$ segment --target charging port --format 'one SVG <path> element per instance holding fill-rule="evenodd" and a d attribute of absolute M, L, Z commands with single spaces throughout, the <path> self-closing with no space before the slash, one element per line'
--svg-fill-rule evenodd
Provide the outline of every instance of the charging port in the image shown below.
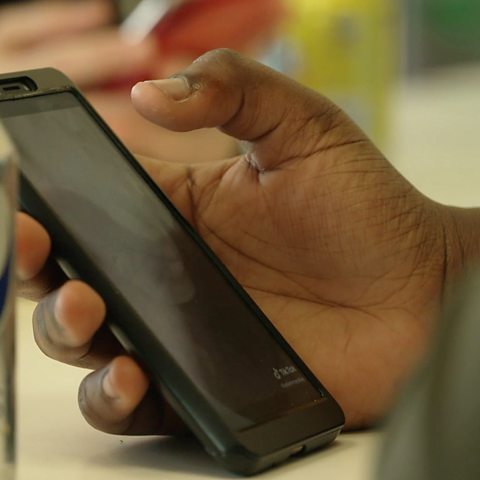
<path fill-rule="evenodd" d="M 295 457 L 300 456 L 304 453 L 306 449 L 305 445 L 298 445 L 300 446 L 293 447 L 292 451 L 291 449 L 290 457 Z"/>
<path fill-rule="evenodd" d="M 22 78 L 17 78 L 2 80 L 0 82 L 0 93 L 9 94 L 14 94 L 23 92 L 27 92 L 36 90 L 37 86 L 30 78 L 26 77 L 20 77 Z"/>

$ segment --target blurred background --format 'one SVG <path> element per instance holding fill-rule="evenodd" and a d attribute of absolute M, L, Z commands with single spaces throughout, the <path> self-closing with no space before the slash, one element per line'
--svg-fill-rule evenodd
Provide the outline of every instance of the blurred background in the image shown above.
<path fill-rule="evenodd" d="M 421 191 L 437 201 L 462 206 L 480 205 L 478 186 L 480 178 L 480 142 L 478 132 L 480 121 L 480 1 L 470 0 L 290 0 L 284 57 L 288 60 L 284 68 L 301 81 L 325 94 L 341 105 L 374 140 L 396 167 Z"/>
<path fill-rule="evenodd" d="M 230 47 L 261 60 L 330 97 L 344 108 L 374 140 L 399 170 L 426 194 L 439 201 L 461 205 L 479 205 L 480 199 L 475 189 L 479 167 L 474 163 L 479 154 L 480 96 L 478 85 L 480 78 L 480 2 L 475 0 L 255 0 L 68 0 L 10 1 L 0 0 L 0 71 L 20 70 L 49 65 L 62 69 L 87 93 L 95 106 L 132 150 L 141 154 L 181 161 L 203 161 L 235 154 L 237 145 L 216 131 L 195 132 L 187 135 L 161 131 L 140 118 L 131 108 L 128 96 L 130 86 L 140 79 L 167 76 L 180 69 L 206 50 L 218 47 Z"/>

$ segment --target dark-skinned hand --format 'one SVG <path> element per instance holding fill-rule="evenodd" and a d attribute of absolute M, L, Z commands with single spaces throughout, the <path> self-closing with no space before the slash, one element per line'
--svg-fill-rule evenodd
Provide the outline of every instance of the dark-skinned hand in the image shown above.
<path fill-rule="evenodd" d="M 396 393 L 426 348 L 448 283 L 463 266 L 466 248 L 471 245 L 468 232 L 476 222 L 472 213 L 439 205 L 426 198 L 400 175 L 353 122 L 341 110 L 324 97 L 263 66 L 224 49 L 206 54 L 174 78 L 138 84 L 131 93 L 136 110 L 153 122 L 177 132 L 213 126 L 242 141 L 245 154 L 222 161 L 190 165 L 142 158 L 144 167 L 236 277 L 344 409 L 349 429 L 367 426 L 381 417 L 388 409 Z M 101 298 L 88 286 L 78 281 L 65 281 L 47 260 L 50 253 L 50 240 L 45 230 L 29 216 L 18 214 L 18 259 L 21 294 L 40 300 L 34 316 L 34 330 L 37 343 L 45 353 L 56 360 L 92 369 L 80 387 L 80 407 L 87 420 L 95 427 L 108 432 L 140 434 L 172 433 L 179 424 L 149 384 L 148 376 L 120 347 L 104 325 L 105 307 Z"/>

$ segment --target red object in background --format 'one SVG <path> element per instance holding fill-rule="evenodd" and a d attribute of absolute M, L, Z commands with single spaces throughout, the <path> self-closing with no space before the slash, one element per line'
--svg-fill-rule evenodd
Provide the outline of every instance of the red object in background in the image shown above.
<path fill-rule="evenodd" d="M 282 0 L 190 0 L 165 17 L 155 30 L 155 34 L 159 41 L 163 52 L 170 54 L 179 53 L 197 56 L 209 50 L 222 47 L 226 47 L 241 50 L 254 45 L 256 40 L 269 34 L 273 28 L 283 16 L 284 10 Z"/>
<path fill-rule="evenodd" d="M 282 0 L 188 0 L 163 18 L 153 33 L 158 41 L 159 49 L 158 65 L 153 68 L 151 72 L 127 72 L 124 78 L 113 79 L 102 87 L 108 90 L 129 89 L 139 81 L 157 76 L 162 72 L 162 64 L 176 58 L 185 59 L 194 59 L 207 51 L 217 48 L 230 48 L 247 53 L 257 45 L 272 35 L 275 27 L 283 17 L 285 12 Z"/>

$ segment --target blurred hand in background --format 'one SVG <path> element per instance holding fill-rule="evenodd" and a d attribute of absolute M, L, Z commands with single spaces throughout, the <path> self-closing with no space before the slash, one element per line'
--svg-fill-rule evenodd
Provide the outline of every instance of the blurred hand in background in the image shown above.
<path fill-rule="evenodd" d="M 198 0 L 188 1 L 165 19 L 149 37 L 139 43 L 121 34 L 117 24 L 115 4 L 112 0 L 42 0 L 10 3 L 0 7 L 0 72 L 21 71 L 35 68 L 54 67 L 64 72 L 84 91 L 94 106 L 131 150 L 137 153 L 170 160 L 189 161 L 193 158 L 202 161 L 221 158 L 234 152 L 236 147 L 232 141 L 217 131 L 205 130 L 188 134 L 177 134 L 158 129 L 137 114 L 130 104 L 130 87 L 139 80 L 165 77 L 180 69 L 206 50 L 219 47 L 230 47 L 253 55 L 268 43 L 281 16 L 282 9 L 280 0 Z"/>
<path fill-rule="evenodd" d="M 137 44 L 130 43 L 120 35 L 116 28 L 112 26 L 114 19 L 114 10 L 111 2 L 104 0 L 87 0 L 82 2 L 62 1 L 40 1 L 6 5 L 0 11 L 0 68 L 2 72 L 23 70 L 51 66 L 62 70 L 81 88 L 93 88 L 110 79 L 125 76 L 127 72 L 145 70 L 156 58 L 157 53 L 154 43 L 150 40 Z"/>

